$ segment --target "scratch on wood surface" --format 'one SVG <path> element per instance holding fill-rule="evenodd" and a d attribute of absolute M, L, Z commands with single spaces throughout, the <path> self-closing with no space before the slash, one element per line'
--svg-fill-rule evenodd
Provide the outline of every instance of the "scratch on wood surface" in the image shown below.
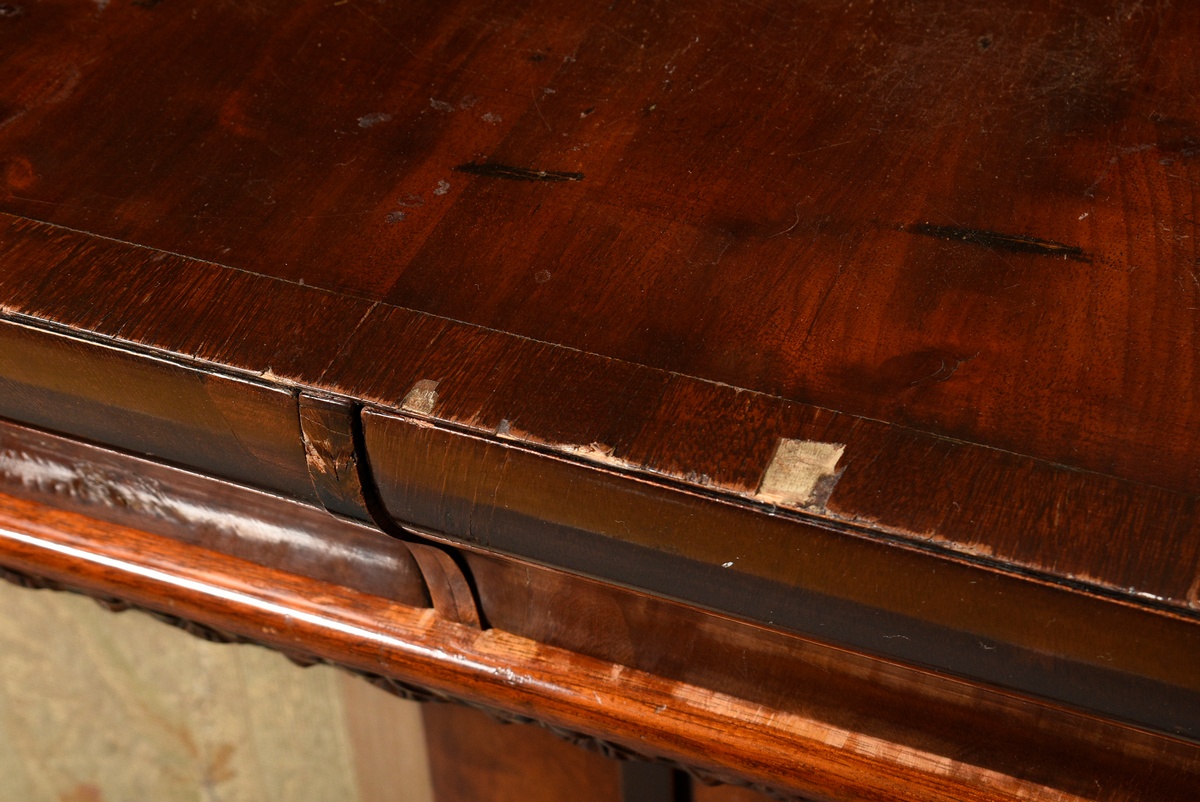
<path fill-rule="evenodd" d="M 438 381 L 425 379 L 416 382 L 403 399 L 401 406 L 404 410 L 426 415 L 432 414 L 437 402 L 438 396 L 437 390 Z"/>
<path fill-rule="evenodd" d="M 379 124 L 390 122 L 393 118 L 392 114 L 381 112 L 365 114 L 357 119 L 357 123 L 360 128 L 367 129 Z"/>
<path fill-rule="evenodd" d="M 835 469 L 846 447 L 841 444 L 781 438 L 774 455 L 765 472 L 756 496 L 763 500 L 794 506 L 824 506 L 841 474 Z"/>
<path fill-rule="evenodd" d="M 586 445 L 562 445 L 556 446 L 556 450 L 594 462 L 615 467 L 626 468 L 634 468 L 638 467 L 627 460 L 614 456 L 614 447 L 604 444 L 594 442 Z"/>

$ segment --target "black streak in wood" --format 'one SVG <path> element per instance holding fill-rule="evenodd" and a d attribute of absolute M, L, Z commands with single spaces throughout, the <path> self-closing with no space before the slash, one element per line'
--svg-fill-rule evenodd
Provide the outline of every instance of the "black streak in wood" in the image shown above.
<path fill-rule="evenodd" d="M 536 170 L 492 163 L 468 163 L 455 166 L 455 171 L 486 177 L 525 181 L 546 181 L 550 182 L 581 181 L 584 177 L 583 173 L 575 172 Z"/>
<path fill-rule="evenodd" d="M 901 227 L 901 229 L 916 234 L 951 241 L 960 241 L 981 246 L 993 250 L 1049 256 L 1060 256 L 1074 261 L 1090 263 L 1091 259 L 1078 247 L 1050 240 L 1021 235 L 1013 235 L 990 231 L 953 226 L 940 226 L 924 223 Z"/>

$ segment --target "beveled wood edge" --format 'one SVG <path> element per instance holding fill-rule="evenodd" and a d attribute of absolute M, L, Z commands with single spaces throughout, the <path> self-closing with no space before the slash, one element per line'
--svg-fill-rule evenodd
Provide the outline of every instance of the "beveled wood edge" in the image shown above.
<path fill-rule="evenodd" d="M 951 537 L 925 533 L 921 535 L 895 529 L 878 518 L 842 515 L 825 508 L 790 508 L 757 498 L 756 494 L 696 479 L 647 465 L 612 459 L 612 455 L 591 449 L 545 442 L 526 430 L 518 434 L 500 427 L 488 428 L 479 424 L 480 412 L 470 421 L 405 404 L 405 398 L 393 402 L 347 395 L 342 388 L 308 385 L 287 376 L 165 350 L 158 346 L 92 331 L 76 331 L 57 321 L 28 313 L 0 308 L 0 325 L 11 325 L 44 336 L 150 358 L 156 363 L 249 382 L 266 387 L 286 387 L 297 393 L 311 392 L 351 404 L 434 424 L 443 430 L 505 442 L 568 462 L 593 467 L 604 473 L 633 477 L 691 497 L 716 499 L 785 520 L 811 523 L 895 543 L 940 559 L 969 564 L 1170 615 L 1200 621 L 1200 583 L 1192 582 L 1186 597 L 1165 596 L 1126 584 L 1119 585 L 1096 576 L 1065 575 L 1006 559 L 999 555 L 955 542 Z M 1027 467 L 1052 473 L 1064 488 L 1058 513 L 1065 519 L 1085 520 L 1097 527 L 1117 524 L 1105 520 L 1106 509 L 1090 509 L 1078 499 L 1087 495 L 1083 491 L 1099 481 L 1095 493 L 1125 492 L 1135 499 L 1125 509 L 1155 508 L 1158 498 L 1140 498 L 1143 492 L 1182 499 L 1182 495 L 1021 457 L 970 444 L 959 444 L 983 454 L 1018 459 Z M 952 442 L 937 436 L 912 433 L 933 443 Z M 969 517 L 971 513 L 965 506 L 954 514 Z M 1141 522 L 1156 525 L 1163 521 L 1151 517 Z M 773 399 L 786 406 L 801 407 L 805 405 Z M 374 471 L 387 471 L 387 466 L 375 466 Z M 1200 527 L 1200 520 L 1191 521 L 1192 528 Z M 128 447 L 121 443 L 109 443 L 119 448 Z M 172 460 L 187 466 L 186 459 Z M 265 484 L 265 489 L 280 490 Z"/>
<path fill-rule="evenodd" d="M 594 745 L 611 755 L 642 755 L 698 768 L 705 777 L 752 784 L 814 799 L 935 800 L 1079 799 L 992 771 L 777 711 L 704 688 L 663 680 L 640 671 L 567 652 L 497 630 L 482 631 L 449 621 L 429 608 L 415 608 L 259 566 L 141 532 L 0 495 L 0 563 L 37 586 L 64 586 L 106 599 L 116 608 L 130 603 L 215 640 L 249 641 L 282 651 L 305 662 L 312 660 L 340 665 L 404 695 L 420 698 L 451 698 L 568 732 L 572 740 L 597 739 Z"/>
<path fill-rule="evenodd" d="M 0 491 L 55 509 L 163 537 L 282 572 L 324 582 L 408 606 L 433 607 L 443 618 L 478 629 L 482 623 L 572 652 L 643 669 L 656 662 L 643 639 L 611 639 L 609 627 L 632 626 L 631 620 L 654 629 L 671 620 L 688 630 L 685 647 L 706 649 L 695 669 L 721 687 L 728 680 L 747 699 L 775 698 L 784 708 L 823 709 L 827 721 L 871 720 L 876 732 L 894 732 L 887 740 L 910 744 L 941 739 L 941 751 L 957 741 L 944 739 L 946 723 L 968 717 L 984 730 L 1003 720 L 1009 732 L 1023 732 L 1019 745 L 993 732 L 989 742 L 1009 744 L 983 763 L 1000 772 L 1020 774 L 1031 752 L 1022 745 L 1036 736 L 1045 744 L 1086 742 L 1090 751 L 1118 749 L 1143 761 L 1165 742 L 1160 735 L 1116 725 L 1110 718 L 1082 713 L 999 689 L 826 644 L 823 638 L 806 638 L 693 605 L 687 605 L 459 542 L 438 532 L 401 530 L 387 521 L 384 532 L 290 499 L 0 420 Z M 787 670 L 810 678 L 801 684 L 834 682 L 826 691 L 795 696 L 768 667 L 761 684 L 748 680 L 746 665 L 729 672 L 714 655 L 761 646 L 767 662 L 778 669 L 783 649 L 789 654 Z M 910 713 L 884 713 L 861 701 L 883 689 L 885 697 L 919 708 L 918 699 L 937 707 L 946 722 L 910 727 Z M 442 559 L 432 572 L 415 554 L 420 543 L 443 545 L 429 550 Z M 352 421 L 340 421 L 344 408 L 312 433 L 324 438 Z M 671 677 L 687 683 L 692 672 L 674 664 Z M 337 450 L 320 459 L 350 460 Z M 833 708 L 820 700 L 846 697 Z M 360 486 L 360 501 L 374 507 Z M 1080 726 L 1092 734 L 1080 741 Z M 363 486 L 374 487 L 367 474 Z"/>
<path fill-rule="evenodd" d="M 1120 592 L 1086 583 L 1025 571 L 1019 566 L 939 548 L 938 544 L 896 536 L 862 524 L 831 521 L 807 511 L 777 508 L 740 497 L 629 470 L 624 466 L 599 463 L 580 454 L 551 449 L 497 432 L 479 433 L 453 422 L 445 422 L 413 408 L 380 412 L 442 431 L 448 436 L 461 438 L 464 442 L 478 440 L 493 442 L 502 449 L 517 449 L 544 456 L 568 472 L 585 470 L 601 481 L 616 485 L 634 483 L 654 488 L 654 492 L 674 496 L 676 500 L 700 506 L 713 505 L 738 510 L 747 522 L 759 517 L 773 526 L 795 526 L 797 534 L 823 532 L 844 556 L 870 542 L 886 549 L 900 549 L 896 553 L 920 568 L 917 573 L 922 576 L 947 570 L 964 580 L 960 584 L 965 596 L 992 604 L 1004 597 L 1008 610 L 1003 617 L 1010 618 L 1025 605 L 1032 609 L 1042 608 L 1036 600 L 1045 597 L 1048 590 L 1060 597 L 1077 596 L 1075 614 L 1057 618 L 1063 621 L 1078 620 L 1096 630 L 1094 611 L 1081 610 L 1088 604 L 1099 605 L 1098 610 L 1112 610 L 1123 620 L 1131 614 L 1149 615 L 1151 619 L 1162 619 L 1155 627 L 1160 628 L 1170 622 L 1172 634 L 1154 642 L 1154 651 L 1168 650 L 1171 655 L 1158 663 L 1152 674 L 1164 667 L 1176 673 L 1190 661 L 1180 658 L 1194 646 L 1195 637 L 1191 633 L 1197 613 L 1189 608 L 1183 610 L 1131 592 Z M 1097 710 L 1159 731 L 1190 734 L 1186 727 L 1176 721 L 1176 716 L 1157 699 L 1155 708 L 1166 714 L 1150 720 L 1138 719 L 1138 707 L 1114 711 L 1095 704 L 1096 700 L 1108 698 L 1106 694 L 1084 698 L 1059 699 L 1055 692 L 1030 681 L 1028 675 L 1013 684 L 995 673 L 1002 665 L 979 674 L 965 651 L 953 665 L 930 661 L 930 652 L 922 647 L 919 639 L 907 640 L 892 635 L 883 640 L 876 631 L 873 642 L 859 640 L 846 643 L 851 647 L 940 670 L 958 672 L 965 676 L 1008 685 L 1021 692 L 1039 694 L 1046 698 Z M 67 331 L 56 325 L 4 322 L 0 325 L 7 327 L 17 326 L 20 330 L 68 348 L 97 348 L 110 355 L 117 354 L 141 367 L 155 366 L 161 370 L 197 371 L 203 376 L 233 375 L 240 382 L 247 381 L 256 386 L 279 387 L 261 377 L 248 376 L 243 372 L 217 366 L 200 366 L 169 353 Z M 763 618 L 754 610 L 727 608 L 718 599 L 706 600 L 693 595 L 676 598 L 737 617 L 820 638 L 826 637 L 816 630 L 791 622 Z M 375 481 L 365 482 L 369 487 L 359 488 L 375 494 L 379 480 L 388 478 L 386 471 L 395 469 L 363 448 L 363 455 L 356 455 L 358 465 L 375 473 Z M 555 561 L 555 555 L 534 553 L 526 549 L 508 553 L 586 575 L 606 578 L 603 572 Z M 1095 650 L 1090 642 L 1074 655 L 1090 663 L 1095 655 L 1110 652 L 1122 660 L 1147 663 L 1146 649 L 1112 652 L 1108 649 Z M 293 391 L 293 404 L 281 413 L 295 424 L 297 440 L 301 439 L 300 409 L 295 398 L 304 398 L 308 390 L 294 385 L 286 385 Z M 652 594 L 671 596 L 659 583 L 645 581 L 640 583 L 627 577 L 614 575 L 610 578 Z M 989 596 L 980 594 L 980 586 L 970 580 L 987 577 L 999 578 L 1007 589 Z M 363 407 L 354 399 L 324 392 L 321 396 L 340 401 L 346 410 L 371 410 L 372 406 Z M 716 566 L 706 564 L 702 553 L 687 555 L 701 572 Z M 1144 627 L 1114 626 L 1097 630 L 1103 632 L 1144 632 Z M 996 640 L 991 647 L 968 637 L 960 646 L 969 649 L 994 649 Z M 973 606 L 954 603 L 936 607 L 943 613 Z M 374 515 L 376 524 L 386 529 L 395 521 Z M 728 574 L 714 584 L 710 581 L 706 587 L 723 587 Z M 303 460 L 304 450 L 297 441 L 295 453 Z M 311 471 L 312 465 L 300 464 L 295 470 Z M 1028 644 L 1021 641 L 1016 646 L 1038 648 L 1036 643 Z M 984 630 L 977 630 L 986 640 L 998 633 L 984 634 Z M 981 572 L 977 577 L 965 576 L 965 572 Z M 994 652 L 988 656 L 990 664 L 999 655 Z M 188 465 L 186 458 L 176 458 L 176 462 Z M 545 543 L 552 547 L 558 541 L 552 538 Z M 844 589 L 853 594 L 855 586 L 851 584 Z M 92 381 L 104 381 L 103 377 L 89 376 Z M 400 520 L 400 524 L 413 524 L 412 520 Z M 151 359 L 141 360 L 142 354 L 150 355 Z M 1047 635 L 1040 628 L 1034 634 Z M 733 527 L 730 532 L 736 533 L 740 527 Z"/>
<path fill-rule="evenodd" d="M 662 489 L 625 475 L 562 465 L 553 477 L 538 462 L 560 460 L 559 456 L 525 452 L 520 446 L 450 433 L 429 422 L 364 410 L 369 443 L 375 430 L 376 458 L 392 459 L 404 483 L 379 488 L 391 517 L 410 532 L 453 546 L 530 561 L 639 590 L 776 631 L 792 633 L 846 649 L 965 678 L 1175 736 L 1195 739 L 1200 686 L 1193 668 L 1200 656 L 1200 635 L 1193 621 L 1114 599 L 965 561 L 936 560 L 909 546 L 767 516 L 759 518 L 738 507 L 698 498 L 686 506 L 662 497 Z M 792 548 L 791 565 L 752 571 L 684 562 L 655 547 L 664 532 L 687 531 L 693 542 L 719 551 L 729 532 L 741 530 L 757 542 L 779 537 Z M 591 508 L 619 510 L 631 522 L 653 518 L 661 531 L 616 531 Z M 549 523 L 529 515 L 529 495 L 548 496 Z M 382 443 L 384 436 L 403 437 L 401 446 Z"/>

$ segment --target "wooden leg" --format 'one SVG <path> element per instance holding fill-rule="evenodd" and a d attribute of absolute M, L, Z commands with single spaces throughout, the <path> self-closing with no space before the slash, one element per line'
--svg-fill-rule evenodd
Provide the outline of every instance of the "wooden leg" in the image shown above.
<path fill-rule="evenodd" d="M 775 802 L 774 798 L 752 790 L 727 785 L 707 786 L 696 783 L 693 793 L 693 802 Z"/>
<path fill-rule="evenodd" d="M 686 773 L 661 764 L 633 761 L 628 761 L 621 764 L 621 802 L 692 802 L 692 780 Z"/>
<path fill-rule="evenodd" d="M 360 802 L 429 802 L 433 800 L 419 704 L 394 697 L 354 676 L 342 673 L 339 677 L 346 735 L 351 748 Z"/>
<path fill-rule="evenodd" d="M 457 705 L 425 704 L 423 714 L 435 802 L 617 802 L 621 800 L 619 763 L 570 744 L 537 726 L 501 723 L 482 713 Z"/>

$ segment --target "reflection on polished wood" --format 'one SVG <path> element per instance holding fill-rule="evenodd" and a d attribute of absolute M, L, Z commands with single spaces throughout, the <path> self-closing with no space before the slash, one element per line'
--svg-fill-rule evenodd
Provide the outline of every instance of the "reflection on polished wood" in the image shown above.
<path fill-rule="evenodd" d="M 144 607 L 208 639 L 248 641 L 274 646 L 303 663 L 326 660 L 349 668 L 398 693 L 423 698 L 451 698 L 544 724 L 560 735 L 616 756 L 633 754 L 672 760 L 712 776 L 808 795 L 863 799 L 894 799 L 898 787 L 919 786 L 922 799 L 1018 799 L 1048 787 L 1084 798 L 1097 780 L 1133 799 L 1149 782 L 1168 799 L 1194 786 L 1200 766 L 1196 746 L 1108 723 L 1070 711 L 843 651 L 545 568 L 479 553 L 464 555 L 489 629 L 456 621 L 423 604 L 420 574 L 381 592 L 311 575 L 340 576 L 358 562 L 374 563 L 405 543 L 384 537 L 355 543 L 358 527 L 325 517 L 323 529 L 270 530 L 297 503 L 15 426 L 5 426 L 3 478 L 10 494 L 0 495 L 0 541 L 12 578 L 38 587 L 48 582 Z M 240 535 L 268 537 L 286 560 L 262 551 L 252 560 L 229 553 L 247 547 Z M 174 488 L 223 503 L 217 526 Z M 130 528 L 128 520 L 144 520 L 158 531 Z M 197 495 L 195 484 L 205 482 L 211 492 Z"/>
<path fill-rule="evenodd" d="M 1 564 L 14 574 L 135 603 L 204 635 L 251 640 L 350 667 L 402 695 L 464 700 L 619 755 L 636 752 L 726 779 L 820 799 L 1190 798 L 1200 745 L 1200 381 L 1200 235 L 1196 234 L 1200 8 L 1166 2 L 738 2 L 262 2 L 250 4 L 55 0 L 0 5 L 0 418 Z"/>

